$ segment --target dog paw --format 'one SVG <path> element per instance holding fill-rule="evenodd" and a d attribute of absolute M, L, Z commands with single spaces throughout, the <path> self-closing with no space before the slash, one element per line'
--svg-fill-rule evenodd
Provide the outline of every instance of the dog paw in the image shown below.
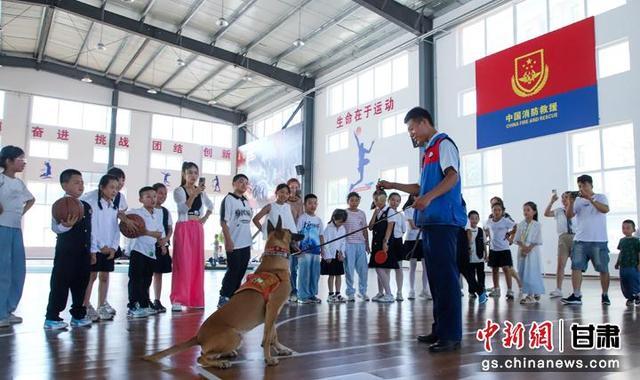
<path fill-rule="evenodd" d="M 232 366 L 231 362 L 227 361 L 219 361 L 213 365 L 215 367 L 219 369 L 227 369 L 231 367 Z"/>
<path fill-rule="evenodd" d="M 278 356 L 288 356 L 292 355 L 292 351 L 288 349 L 283 349 L 281 350 L 276 350 Z"/>
<path fill-rule="evenodd" d="M 223 358 L 236 358 L 238 356 L 238 352 L 235 350 L 220 356 Z"/>
<path fill-rule="evenodd" d="M 269 366 L 275 366 L 279 364 L 279 360 L 276 358 L 268 358 L 270 359 L 265 359 L 265 363 Z"/>

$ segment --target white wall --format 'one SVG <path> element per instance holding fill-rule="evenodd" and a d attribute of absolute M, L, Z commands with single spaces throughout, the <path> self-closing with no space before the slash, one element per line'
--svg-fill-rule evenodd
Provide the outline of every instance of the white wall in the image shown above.
<path fill-rule="evenodd" d="M 69 152 L 69 160 L 51 160 L 54 170 L 52 179 L 43 180 L 39 178 L 44 158 L 29 157 L 28 147 L 31 134 L 30 112 L 32 95 L 37 95 L 109 106 L 111 102 L 111 90 L 100 86 L 88 84 L 49 73 L 27 69 L 3 67 L 0 71 L 0 90 L 5 91 L 5 107 L 3 125 L 1 133 L 2 145 L 17 145 L 25 149 L 29 163 L 23 175 L 25 182 L 30 181 L 49 182 L 57 185 L 59 173 L 66 168 L 72 167 L 85 172 L 106 172 L 106 165 L 93 163 L 93 151 L 96 132 L 70 129 Z M 206 115 L 172 105 L 135 96 L 129 94 L 119 93 L 119 107 L 132 110 L 129 154 L 129 165 L 121 167 L 127 175 L 126 189 L 130 207 L 139 207 L 137 192 L 140 187 L 163 181 L 162 170 L 150 168 L 152 114 L 156 113 L 213 122 L 221 122 Z M 180 142 L 184 148 L 183 159 L 195 162 L 200 165 L 202 158 L 202 146 Z M 231 176 L 220 176 L 221 193 L 214 193 L 210 185 L 214 175 L 205 174 L 210 196 L 221 196 L 231 190 Z M 27 249 L 27 257 L 51 257 L 54 251 L 48 247 L 31 247 Z M 212 241 L 214 233 L 219 233 L 218 217 L 212 216 L 206 228 L 207 240 Z M 56 141 L 57 127 L 45 126 L 45 134 L 43 140 Z M 179 186 L 180 171 L 171 171 L 170 180 L 172 187 Z M 172 153 L 173 141 L 163 141 L 163 153 Z M 231 149 L 231 174 L 235 173 L 236 149 Z M 213 147 L 213 158 L 222 158 L 222 148 Z M 234 131 L 233 147 L 237 144 Z M 167 207 L 172 202 L 170 193 Z M 29 213 L 24 222 L 29 223 Z M 215 204 L 215 208 L 219 210 L 219 204 Z"/>
<path fill-rule="evenodd" d="M 549 200 L 551 189 L 563 190 L 576 188 L 575 179 L 569 177 L 570 163 L 568 134 L 564 133 L 503 145 L 502 150 L 504 200 L 512 215 L 521 220 L 521 205 L 525 202 L 531 200 L 537 203 L 541 213 Z M 636 162 L 636 188 L 638 187 L 640 154 L 640 108 L 636 104 L 640 78 L 640 64 L 637 58 L 640 54 L 640 29 L 634 16 L 640 14 L 640 2 L 627 0 L 628 4 L 596 16 L 596 46 L 627 37 L 630 41 L 631 71 L 598 80 L 601 126 L 631 121 L 634 126 L 634 138 Z M 462 153 L 476 152 L 476 115 L 458 117 L 458 93 L 475 86 L 475 65 L 471 64 L 460 67 L 458 63 L 458 34 L 454 30 L 436 39 L 437 80 L 437 125 L 454 138 Z M 547 273 L 555 273 L 557 239 L 554 220 L 543 218 L 544 268 Z M 610 231 L 620 231 L 620 225 L 608 225 Z M 613 265 L 618 254 L 611 254 L 611 266 L 613 274 Z M 480 5 L 482 1 L 477 1 L 472 5 Z M 617 246 L 617 242 L 609 246 Z"/>

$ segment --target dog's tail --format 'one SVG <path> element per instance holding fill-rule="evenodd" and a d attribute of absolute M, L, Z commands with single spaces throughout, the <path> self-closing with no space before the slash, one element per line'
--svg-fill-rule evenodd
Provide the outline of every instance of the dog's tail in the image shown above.
<path fill-rule="evenodd" d="M 169 348 L 151 355 L 149 355 L 142 357 L 143 360 L 155 362 L 163 358 L 186 350 L 198 344 L 197 336 L 195 336 L 190 339 L 182 343 L 180 343 Z"/>

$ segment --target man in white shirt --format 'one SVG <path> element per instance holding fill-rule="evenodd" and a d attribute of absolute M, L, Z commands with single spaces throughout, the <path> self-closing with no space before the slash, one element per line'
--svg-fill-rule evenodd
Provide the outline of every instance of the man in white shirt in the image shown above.
<path fill-rule="evenodd" d="M 593 189 L 593 181 L 591 176 L 583 175 L 577 178 L 579 191 L 571 194 L 569 202 L 567 206 L 566 215 L 569 219 L 576 217 L 577 225 L 572 254 L 572 276 L 573 294 L 566 298 L 561 299 L 563 304 L 576 305 L 582 305 L 581 287 L 582 281 L 582 274 L 588 267 L 589 259 L 600 275 L 602 294 L 601 301 L 603 305 L 611 305 L 608 295 L 609 281 L 609 257 L 606 214 L 610 211 L 607 198 L 604 194 L 594 194 Z"/>
<path fill-rule="evenodd" d="M 246 197 L 243 195 L 247 192 L 248 180 L 247 175 L 241 174 L 237 174 L 233 179 L 233 186 L 234 192 L 227 195 L 222 202 L 220 212 L 220 222 L 224 236 L 225 248 L 227 256 L 227 270 L 223 279 L 218 306 L 220 307 L 227 303 L 231 297 L 240 286 L 248 265 L 251 255 L 252 238 L 251 233 L 251 223 L 253 212 Z"/>

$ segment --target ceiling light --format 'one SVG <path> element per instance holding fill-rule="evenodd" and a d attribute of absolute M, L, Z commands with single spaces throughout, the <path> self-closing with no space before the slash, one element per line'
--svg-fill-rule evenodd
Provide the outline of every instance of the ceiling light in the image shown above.
<path fill-rule="evenodd" d="M 122 0 L 123 2 L 128 3 L 132 3 L 136 0 Z"/>
<path fill-rule="evenodd" d="M 293 41 L 293 45 L 296 47 L 301 47 L 305 45 L 304 41 L 300 39 L 295 39 L 297 40 Z"/>
<path fill-rule="evenodd" d="M 155 88 L 151 88 L 147 90 L 147 93 L 151 94 L 155 94 L 154 95 L 158 93 L 158 92 Z"/>
<path fill-rule="evenodd" d="M 218 103 L 215 99 L 211 99 L 213 100 L 209 100 L 207 103 L 208 105 L 212 106 Z"/>
<path fill-rule="evenodd" d="M 93 82 L 89 75 L 88 74 L 84 74 L 86 75 L 81 79 L 82 82 L 87 83 L 91 83 Z"/>
<path fill-rule="evenodd" d="M 100 42 L 96 45 L 97 50 L 104 51 L 107 49 L 106 45 L 104 43 Z"/>
<path fill-rule="evenodd" d="M 181 67 L 186 65 L 185 61 L 182 58 L 178 58 L 177 61 L 177 65 Z"/>
<path fill-rule="evenodd" d="M 246 81 L 251 81 L 253 80 L 252 76 L 248 75 L 246 75 L 242 78 Z"/>
<path fill-rule="evenodd" d="M 230 24 L 229 23 L 224 17 L 222 17 L 217 20 L 216 21 L 216 25 L 219 27 L 226 27 Z"/>

